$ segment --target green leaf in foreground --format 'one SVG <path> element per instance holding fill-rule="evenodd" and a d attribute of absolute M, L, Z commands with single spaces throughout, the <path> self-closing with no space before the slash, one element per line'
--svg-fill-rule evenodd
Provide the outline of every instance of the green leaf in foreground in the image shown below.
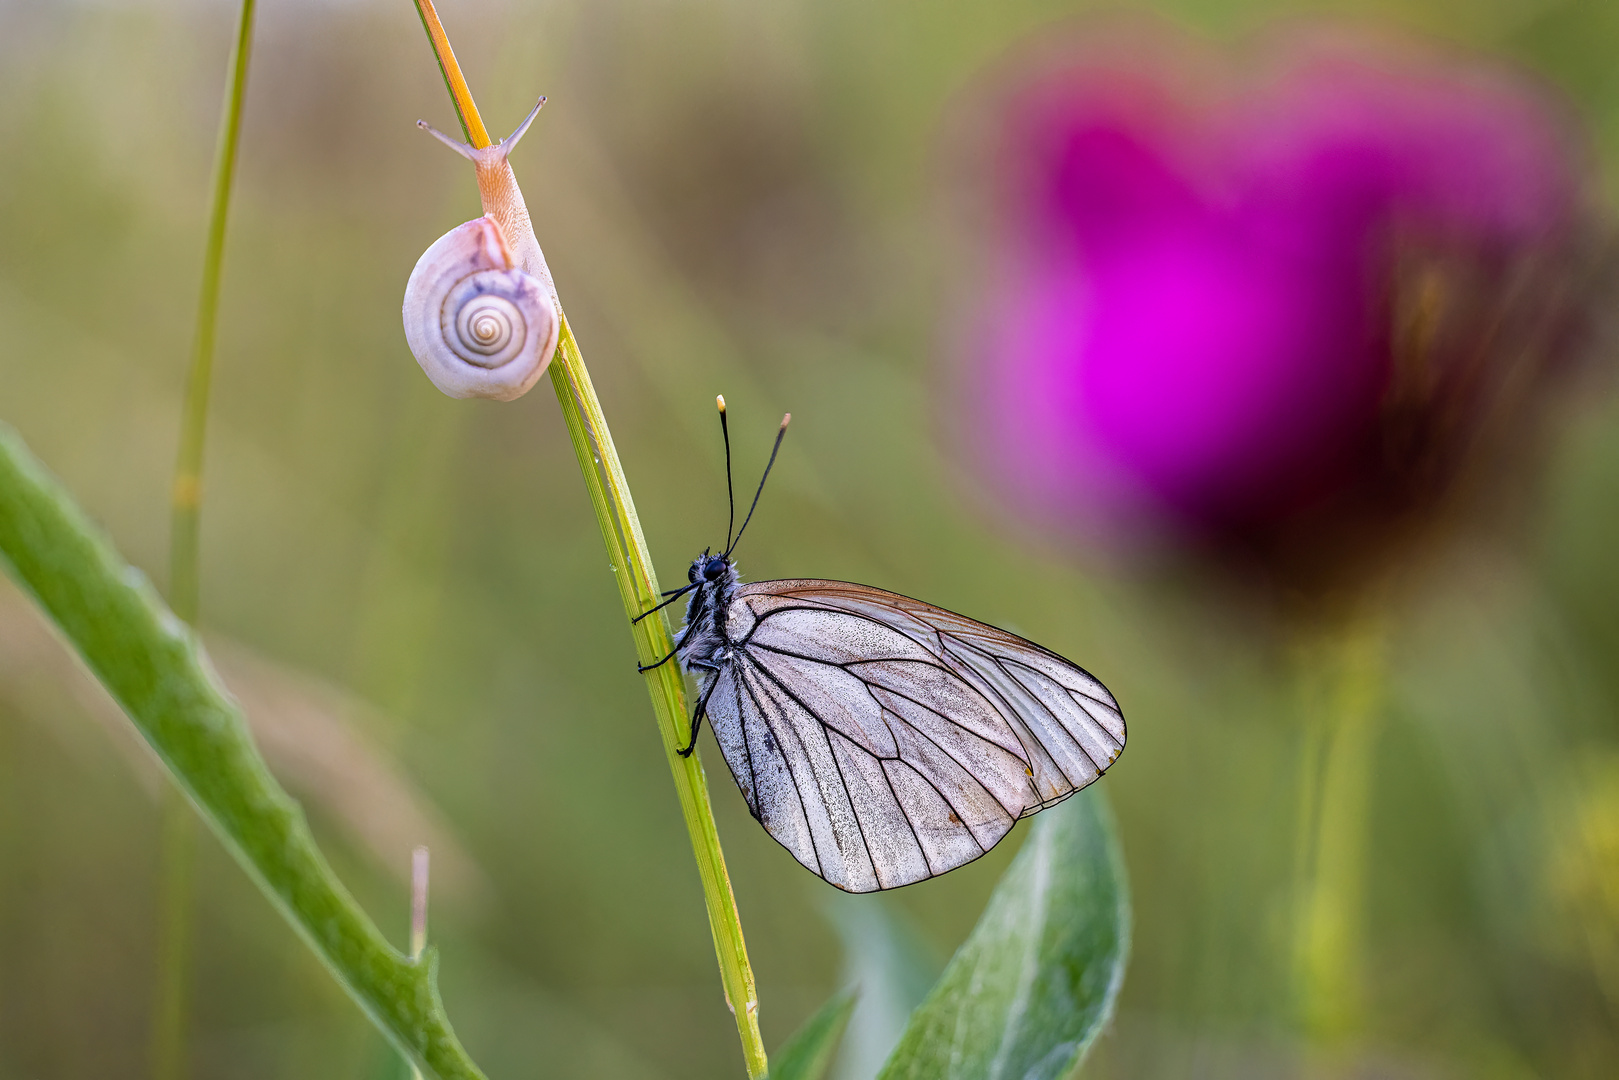
<path fill-rule="evenodd" d="M 1066 1076 L 1076 1067 L 1111 1014 L 1127 961 L 1130 905 L 1113 819 L 1100 793 L 1093 788 L 1038 816 L 1024 846 L 993 893 L 986 910 L 925 1001 L 916 1010 L 879 1080 L 1050 1080 Z"/>
<path fill-rule="evenodd" d="M 275 781 L 251 739 L 239 708 L 220 684 L 190 630 L 167 609 L 141 573 L 127 565 L 10 428 L 0 425 L 0 564 L 35 599 L 138 728 L 226 846 L 379 1028 L 401 1049 L 445 1080 L 483 1078 L 452 1032 L 436 991 L 434 949 L 416 963 L 391 947 L 337 879 L 314 843 L 300 808 Z"/>
<path fill-rule="evenodd" d="M 849 1021 L 836 1058 L 837 1076 L 861 1079 L 875 1077 L 901 1039 L 911 1014 L 924 1001 L 944 966 L 892 893 L 850 894 L 835 892 L 826 899 L 826 914 L 841 940 L 843 955 L 841 984 L 858 988 L 859 1005 Z"/>
<path fill-rule="evenodd" d="M 768 1080 L 821 1080 L 827 1070 L 855 1003 L 857 994 L 853 989 L 837 993 L 803 1024 L 774 1055 Z"/>

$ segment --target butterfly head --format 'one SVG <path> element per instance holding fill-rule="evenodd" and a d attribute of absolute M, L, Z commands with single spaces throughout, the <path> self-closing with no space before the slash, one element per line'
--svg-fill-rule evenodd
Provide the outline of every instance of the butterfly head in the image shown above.
<path fill-rule="evenodd" d="M 729 558 L 723 554 L 711 554 L 706 550 L 693 561 L 688 573 L 688 581 L 694 585 L 717 582 L 725 577 L 732 564 Z"/>
<path fill-rule="evenodd" d="M 683 654 L 693 646 L 701 648 L 704 640 L 723 640 L 726 615 L 740 581 L 735 565 L 725 553 L 714 554 L 706 551 L 694 558 L 688 572 L 689 584 L 678 592 L 690 594 L 686 618 L 687 632 L 682 641 Z"/>

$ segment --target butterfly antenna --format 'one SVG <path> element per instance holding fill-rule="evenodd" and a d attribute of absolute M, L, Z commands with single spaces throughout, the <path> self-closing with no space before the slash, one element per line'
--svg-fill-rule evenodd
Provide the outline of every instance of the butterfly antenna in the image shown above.
<path fill-rule="evenodd" d="M 790 412 L 784 416 L 777 436 L 770 457 L 747 515 L 735 538 L 727 547 L 724 556 L 728 559 L 731 552 L 740 540 L 756 508 L 766 480 L 772 468 L 791 417 Z"/>
<path fill-rule="evenodd" d="M 732 534 L 734 527 L 734 496 L 731 459 L 726 408 L 723 395 L 718 395 L 716 399 L 722 428 L 722 436 L 725 448 L 728 503 L 729 508 L 727 542 L 727 551 L 732 546 Z"/>

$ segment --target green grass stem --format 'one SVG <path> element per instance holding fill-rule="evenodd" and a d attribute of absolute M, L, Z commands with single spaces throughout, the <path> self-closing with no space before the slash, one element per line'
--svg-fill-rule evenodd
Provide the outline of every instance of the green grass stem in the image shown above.
<path fill-rule="evenodd" d="M 216 146 L 210 210 L 191 359 L 181 417 L 179 444 L 171 491 L 171 521 L 169 595 L 171 609 L 188 624 L 195 626 L 199 612 L 200 511 L 207 412 L 215 346 L 222 264 L 230 197 L 238 154 L 241 121 L 257 0 L 243 0 L 228 66 L 228 76 Z M 191 808 L 175 789 L 166 789 L 163 797 L 158 973 L 151 1034 L 152 1074 L 155 1080 L 182 1080 L 186 1073 L 186 1043 L 195 835 Z"/>
<path fill-rule="evenodd" d="M 683 676 L 672 662 L 646 673 L 645 677 L 698 868 L 726 999 L 734 1014 L 748 1075 L 753 1080 L 766 1076 L 769 1066 L 759 1030 L 757 993 L 738 914 L 712 812 L 706 777 L 697 754 L 682 758 L 676 751 L 686 740 L 689 723 Z M 549 372 L 610 559 L 627 621 L 658 603 L 659 587 L 628 485 L 605 418 L 571 328 L 563 316 L 558 348 Z M 463 127 L 473 147 L 487 147 L 491 141 L 431 0 L 414 0 Z M 664 612 L 630 626 L 640 663 L 647 664 L 666 656 L 671 647 L 671 632 Z"/>

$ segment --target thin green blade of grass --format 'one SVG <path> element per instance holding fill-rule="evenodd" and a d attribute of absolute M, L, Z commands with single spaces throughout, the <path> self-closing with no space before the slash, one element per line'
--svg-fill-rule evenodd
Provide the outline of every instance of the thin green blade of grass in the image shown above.
<path fill-rule="evenodd" d="M 853 989 L 839 992 L 831 998 L 798 1029 L 776 1053 L 769 1074 L 769 1080 L 820 1080 L 826 1073 L 855 1005 L 857 994 Z"/>
<path fill-rule="evenodd" d="M 748 1077 L 762 1080 L 769 1068 L 758 1023 L 758 995 L 712 809 L 707 782 L 699 755 L 680 755 L 689 723 L 684 694 L 684 677 L 677 665 L 658 662 L 670 652 L 671 637 L 667 613 L 642 617 L 659 603 L 660 589 L 625 474 L 599 400 L 573 331 L 559 307 L 561 331 L 550 369 L 551 380 L 602 536 L 641 664 L 656 667 L 643 670 L 701 882 L 725 997 L 735 1020 Z M 486 147 L 491 141 L 432 0 L 413 0 L 463 127 L 474 147 Z"/>
<path fill-rule="evenodd" d="M 241 122 L 254 33 L 256 0 L 241 0 L 234 42 L 227 66 L 227 78 L 216 145 L 210 209 L 190 365 L 180 420 L 178 446 L 170 496 L 171 511 L 169 600 L 175 614 L 195 627 L 200 609 L 200 517 L 208 403 L 215 348 L 227 222 L 240 142 Z M 157 1001 L 152 1020 L 152 1073 L 155 1080 L 181 1080 L 186 1074 L 186 1015 L 188 1006 L 195 827 L 189 806 L 170 788 L 164 799 Z"/>

